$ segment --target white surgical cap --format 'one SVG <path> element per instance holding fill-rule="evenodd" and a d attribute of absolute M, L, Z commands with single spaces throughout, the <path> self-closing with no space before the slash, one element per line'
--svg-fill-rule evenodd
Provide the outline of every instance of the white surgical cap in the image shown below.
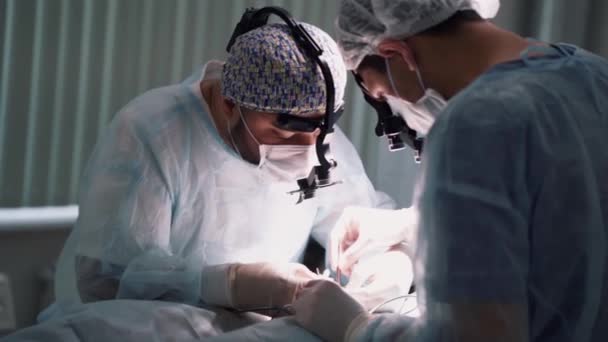
<path fill-rule="evenodd" d="M 435 26 L 448 19 L 458 11 L 469 10 L 474 10 L 484 19 L 489 19 L 495 17 L 500 6 L 500 0 L 342 0 L 336 24 L 338 44 L 348 69 L 352 70 L 356 68 L 366 55 L 375 54 L 377 45 L 384 39 L 389 38 L 403 39 L 417 34 Z"/>

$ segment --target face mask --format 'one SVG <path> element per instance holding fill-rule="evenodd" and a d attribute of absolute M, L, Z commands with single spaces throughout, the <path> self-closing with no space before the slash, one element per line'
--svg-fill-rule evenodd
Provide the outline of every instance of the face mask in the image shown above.
<path fill-rule="evenodd" d="M 243 116 L 241 109 L 237 106 L 241 120 L 252 139 L 258 144 L 259 150 L 260 160 L 257 167 L 269 176 L 270 180 L 278 182 L 294 182 L 299 179 L 307 177 L 311 170 L 318 162 L 316 154 L 315 145 L 268 145 L 260 144 L 249 128 Z M 233 145 L 240 156 L 242 157 L 236 145 L 229 128 L 228 132 Z"/>
<path fill-rule="evenodd" d="M 422 135 L 426 135 L 430 129 L 439 113 L 446 107 L 447 101 L 437 92 L 430 88 L 426 88 L 423 81 L 418 68 L 415 68 L 419 83 L 425 94 L 415 103 L 411 103 L 398 97 L 390 96 L 386 96 L 387 102 L 393 111 L 401 115 L 404 119 L 410 128 Z M 388 78 L 394 93 L 398 96 L 398 92 L 391 73 L 388 59 L 385 60 Z"/>

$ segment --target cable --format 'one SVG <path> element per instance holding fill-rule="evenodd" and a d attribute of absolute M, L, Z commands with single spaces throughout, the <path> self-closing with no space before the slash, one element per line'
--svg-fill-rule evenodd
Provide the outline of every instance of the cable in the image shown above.
<path fill-rule="evenodd" d="M 400 315 L 407 315 L 413 312 L 419 308 L 417 306 L 413 308 L 404 313 L 400 313 Z"/>
<path fill-rule="evenodd" d="M 293 310 L 291 305 L 286 305 L 281 307 L 271 306 L 263 306 L 244 309 L 232 309 L 232 311 L 239 313 L 252 312 L 256 312 L 256 313 L 272 311 L 276 312 L 280 312 L 284 313 L 288 315 L 293 315 Z"/>
<path fill-rule="evenodd" d="M 413 295 L 409 294 L 407 295 L 403 295 L 392 298 L 385 301 L 376 306 L 369 311 L 370 315 L 371 314 L 375 313 L 378 309 L 387 304 L 400 299 L 404 299 L 404 305 L 407 298 L 416 298 L 416 295 Z M 410 313 L 411 312 L 416 309 L 411 309 L 413 310 L 409 310 L 406 314 Z M 400 312 L 403 307 L 403 304 L 400 310 Z"/>

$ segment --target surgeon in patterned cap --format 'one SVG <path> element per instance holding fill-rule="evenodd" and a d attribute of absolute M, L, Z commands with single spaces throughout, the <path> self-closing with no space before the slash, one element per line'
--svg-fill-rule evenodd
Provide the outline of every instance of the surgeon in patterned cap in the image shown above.
<path fill-rule="evenodd" d="M 318 126 L 325 113 L 326 97 L 326 85 L 320 70 L 315 61 L 303 54 L 295 42 L 288 27 L 284 24 L 271 24 L 239 36 L 229 52 L 229 56 L 223 67 L 221 82 L 209 87 L 221 87 L 222 107 L 217 112 L 230 114 L 220 116 L 219 121 L 226 120 L 224 136 L 229 143 L 242 158 L 269 171 L 271 176 L 278 180 L 291 181 L 305 177 L 317 161 L 314 143 L 319 132 Z M 324 50 L 321 59 L 327 63 L 331 71 L 335 85 L 335 112 L 342 106 L 346 77 L 346 70 L 335 43 L 326 33 L 311 25 L 303 25 Z"/>
<path fill-rule="evenodd" d="M 284 307 L 292 302 L 304 282 L 320 277 L 300 264 L 307 243 L 311 238 L 326 247 L 329 232 L 346 206 L 357 206 L 393 208 L 392 199 L 374 190 L 354 148 L 339 128 L 329 136 L 333 157 L 340 163 L 332 174 L 343 182 L 309 200 L 297 204 L 298 197 L 287 193 L 297 188 L 296 180 L 307 175 L 317 160 L 313 146 L 320 129 L 300 129 L 321 118 L 325 110 L 326 85 L 318 66 L 301 52 L 286 25 L 270 24 L 239 36 L 231 48 L 226 62 L 210 61 L 197 73 L 182 83 L 149 91 L 133 100 L 115 116 L 109 128 L 97 144 L 81 182 L 79 201 L 80 215 L 60 257 L 56 279 L 56 304 L 42 316 L 58 315 L 69 305 L 111 299 L 139 299 L 172 301 L 202 306 L 211 305 L 247 310 Z M 346 78 L 346 69 L 334 41 L 318 27 L 304 25 L 306 29 L 324 51 L 322 57 L 330 66 L 336 89 L 336 109 L 342 105 Z M 402 282 L 392 282 L 391 292 L 376 293 L 364 290 L 358 292 L 370 306 L 409 288 L 410 279 L 404 276 Z M 394 279 L 390 269 L 374 279 Z M 399 260 L 408 263 L 404 254 Z"/>

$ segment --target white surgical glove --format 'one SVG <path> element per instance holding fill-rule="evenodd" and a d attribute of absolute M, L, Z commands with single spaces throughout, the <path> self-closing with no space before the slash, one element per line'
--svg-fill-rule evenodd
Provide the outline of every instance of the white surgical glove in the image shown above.
<path fill-rule="evenodd" d="M 369 316 L 364 307 L 347 293 L 336 283 L 330 280 L 316 280 L 308 283 L 300 292 L 293 306 L 296 321 L 304 328 L 315 334 L 325 341 L 343 341 L 352 324 L 363 320 L 367 320 Z"/>
<path fill-rule="evenodd" d="M 364 256 L 388 250 L 392 246 L 404 242 L 412 243 L 415 229 L 418 222 L 418 213 L 415 207 L 397 210 L 368 208 L 362 207 L 346 207 L 338 220 L 330 236 L 329 247 L 331 268 L 335 270 L 338 266 L 345 275 L 350 274 L 354 265 Z"/>
<path fill-rule="evenodd" d="M 322 277 L 308 270 L 304 265 L 296 263 L 286 263 L 282 264 L 272 263 L 257 263 L 245 264 L 235 263 L 208 267 L 203 270 L 201 289 L 201 296 L 204 302 L 243 310 L 254 309 L 265 307 L 280 308 L 293 302 L 297 293 L 308 281 L 321 278 Z"/>
<path fill-rule="evenodd" d="M 389 251 L 369 257 L 364 258 L 354 265 L 349 281 L 345 288 L 346 292 L 361 303 L 368 311 L 389 300 L 401 296 L 407 295 L 413 282 L 413 266 L 411 261 L 406 252 L 395 247 Z"/>

